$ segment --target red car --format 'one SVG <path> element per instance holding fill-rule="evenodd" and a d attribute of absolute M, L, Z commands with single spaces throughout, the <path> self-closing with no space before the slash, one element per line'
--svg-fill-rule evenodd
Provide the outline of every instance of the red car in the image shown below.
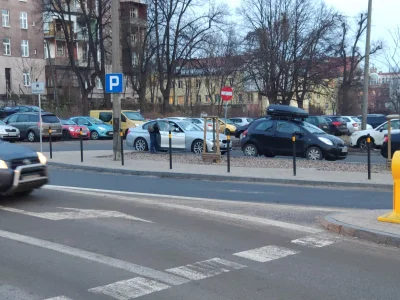
<path fill-rule="evenodd" d="M 82 135 L 83 139 L 89 139 L 89 135 L 90 133 L 89 129 L 85 126 L 81 126 L 70 120 L 61 120 L 61 122 L 63 130 L 63 134 L 62 136 L 64 140 L 73 139 L 79 139 L 80 137 L 80 128 L 82 128 Z"/>

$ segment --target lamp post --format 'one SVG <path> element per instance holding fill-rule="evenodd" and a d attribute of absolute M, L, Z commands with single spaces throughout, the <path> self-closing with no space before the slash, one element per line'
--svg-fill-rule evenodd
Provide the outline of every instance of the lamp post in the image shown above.
<path fill-rule="evenodd" d="M 362 111 L 362 129 L 365 130 L 367 125 L 368 102 L 368 98 L 369 76 L 369 70 L 370 50 L 370 46 L 371 26 L 372 4 L 372 0 L 369 0 L 368 4 L 368 8 L 367 25 L 365 55 L 364 76 L 363 100 Z"/>

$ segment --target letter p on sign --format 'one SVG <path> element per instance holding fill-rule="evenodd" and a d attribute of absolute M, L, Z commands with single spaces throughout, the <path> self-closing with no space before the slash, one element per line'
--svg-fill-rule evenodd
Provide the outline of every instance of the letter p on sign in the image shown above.
<path fill-rule="evenodd" d="M 106 88 L 105 87 L 106 93 L 122 93 L 123 91 L 123 74 L 106 74 L 105 78 L 105 82 Z"/>

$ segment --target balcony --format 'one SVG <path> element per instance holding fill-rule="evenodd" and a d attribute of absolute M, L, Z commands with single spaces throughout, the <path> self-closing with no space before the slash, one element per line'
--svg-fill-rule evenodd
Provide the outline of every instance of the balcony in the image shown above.
<path fill-rule="evenodd" d="M 51 29 L 49 30 L 44 32 L 44 36 L 45 38 L 49 38 L 58 40 L 62 40 L 65 41 L 65 35 L 63 31 L 61 30 L 55 30 Z"/>

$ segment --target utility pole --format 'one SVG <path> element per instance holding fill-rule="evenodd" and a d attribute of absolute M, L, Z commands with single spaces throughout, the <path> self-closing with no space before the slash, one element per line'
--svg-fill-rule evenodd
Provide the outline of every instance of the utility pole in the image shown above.
<path fill-rule="evenodd" d="M 369 69 L 370 51 L 370 47 L 371 27 L 372 5 L 372 0 L 369 0 L 368 7 L 367 26 L 365 54 L 364 77 L 363 99 L 362 112 L 362 129 L 366 131 L 367 123 L 368 106 L 368 102 L 369 74 Z"/>
<path fill-rule="evenodd" d="M 120 55 L 120 12 L 119 14 L 120 6 L 120 0 L 111 0 L 111 9 L 112 31 L 112 73 L 120 73 L 121 66 Z M 121 142 L 120 129 L 121 105 L 118 93 L 113 93 L 112 97 L 113 115 L 113 147 L 114 161 L 121 161 Z"/>

